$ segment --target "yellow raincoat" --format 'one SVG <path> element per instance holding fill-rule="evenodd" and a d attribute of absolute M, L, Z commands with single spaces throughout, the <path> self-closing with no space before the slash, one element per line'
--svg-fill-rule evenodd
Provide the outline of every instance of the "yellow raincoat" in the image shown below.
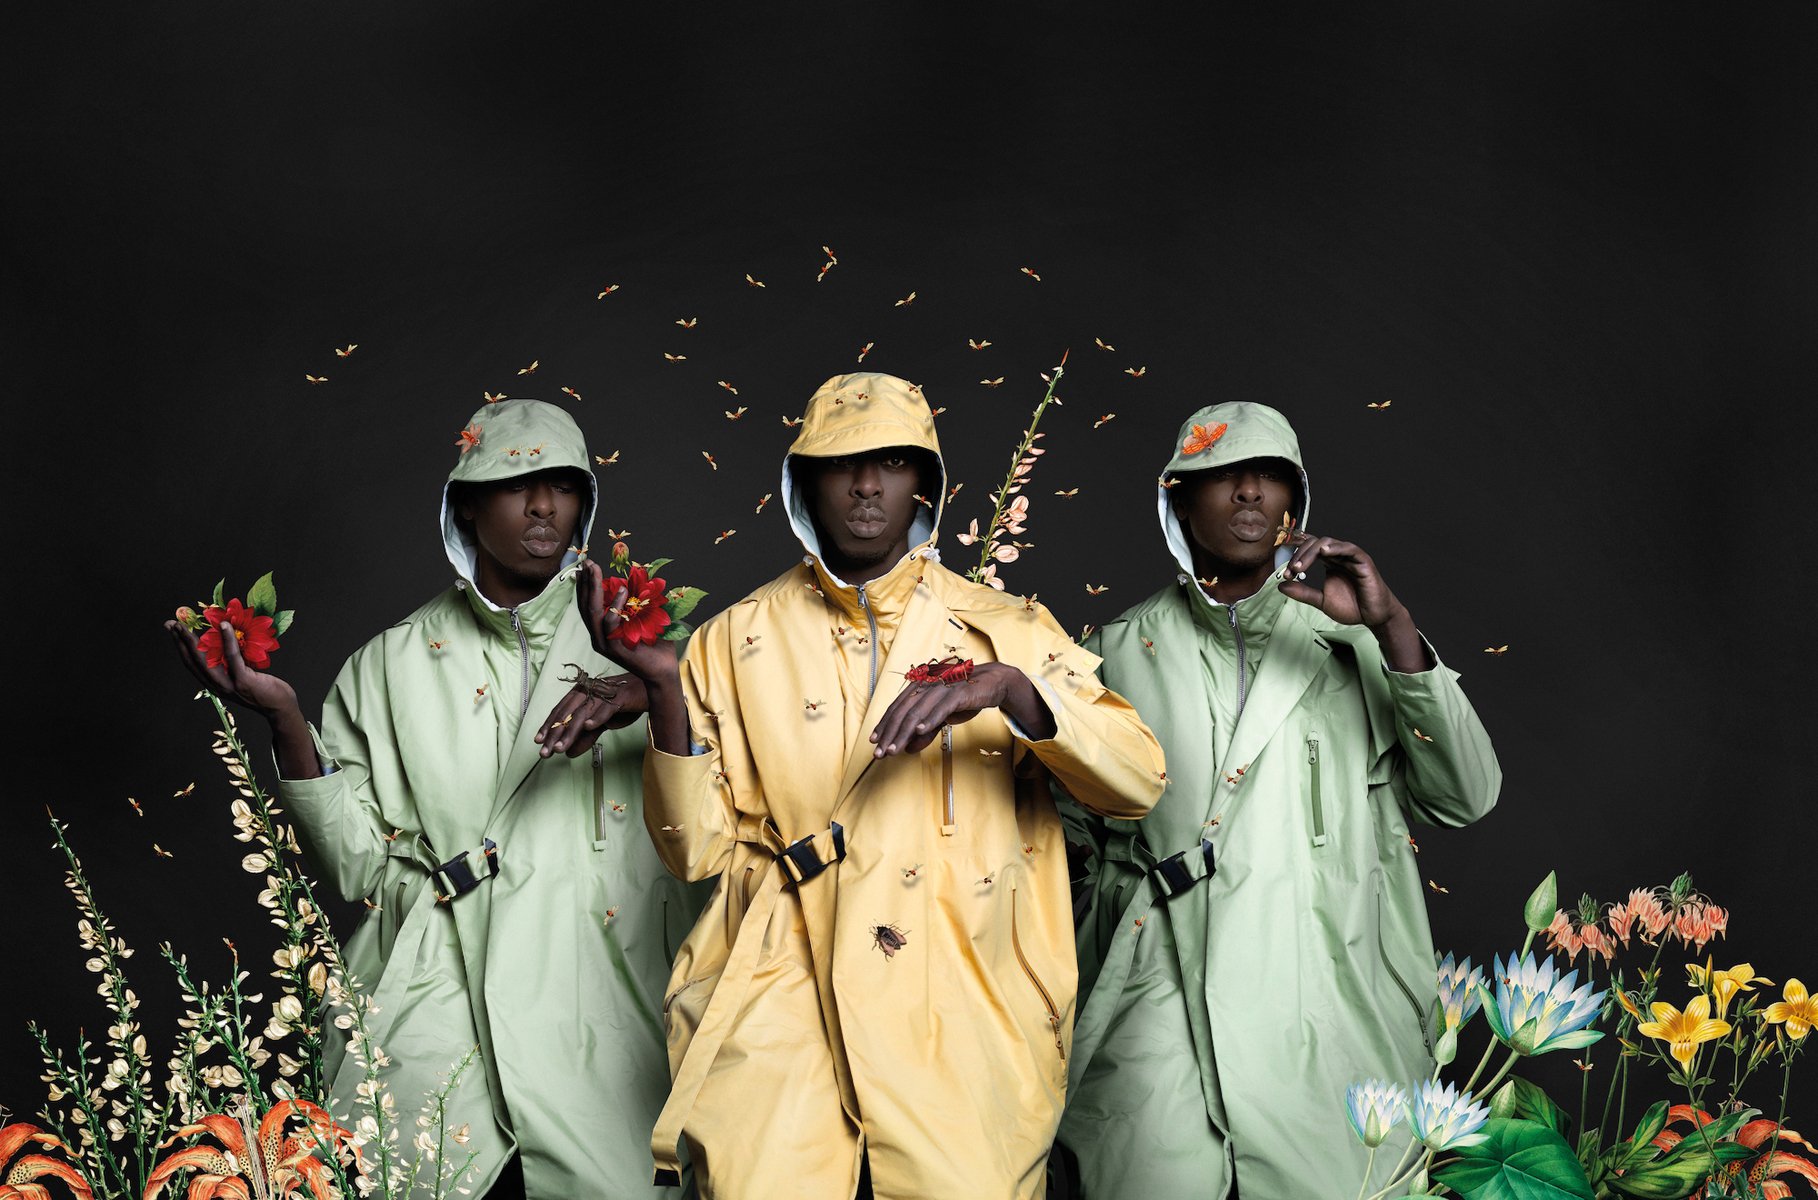
<path fill-rule="evenodd" d="M 664 864 L 687 881 L 720 876 L 704 914 L 679 952 L 663 1007 L 675 1085 L 652 1138 L 659 1174 L 678 1169 L 678 1142 L 685 1138 L 703 1196 L 720 1199 L 852 1197 L 867 1153 L 875 1194 L 892 1200 L 1038 1197 L 1064 1098 L 1076 981 L 1065 841 L 1045 780 L 1051 772 L 1079 802 L 1112 818 L 1140 818 L 1159 798 L 1163 763 L 1157 742 L 1129 705 L 1094 678 L 1098 658 L 1075 645 L 1042 607 L 970 582 L 940 565 L 932 544 L 939 511 L 919 513 L 908 554 L 885 575 L 856 588 L 830 574 L 786 461 L 782 492 L 807 559 L 700 627 L 680 668 L 697 755 L 646 754 L 645 819 Z M 1057 725 L 1052 739 L 1029 742 L 996 710 L 950 728 L 922 754 L 873 761 L 869 737 L 915 664 L 949 655 L 1019 665 L 1037 685 Z M 901 445 L 939 453 L 931 414 L 918 389 L 889 375 L 851 375 L 830 379 L 811 399 L 792 455 L 823 457 Z"/>

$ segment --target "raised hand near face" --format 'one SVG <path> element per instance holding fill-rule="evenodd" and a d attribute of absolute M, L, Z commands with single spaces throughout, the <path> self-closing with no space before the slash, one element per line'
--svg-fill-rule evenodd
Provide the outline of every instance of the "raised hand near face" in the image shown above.
<path fill-rule="evenodd" d="M 1054 734 L 1053 717 L 1022 670 L 1004 663 L 981 663 L 972 667 L 966 678 L 953 682 L 912 682 L 889 706 L 870 737 L 876 758 L 917 753 L 932 743 L 943 726 L 966 723 L 988 708 L 1001 708 L 1025 731 L 1040 740 Z"/>
<path fill-rule="evenodd" d="M 1365 626 L 1378 638 L 1390 669 L 1410 673 L 1429 669 L 1435 663 L 1421 639 L 1407 608 L 1392 593 L 1371 557 L 1356 544 L 1297 531 L 1287 540 L 1292 552 L 1280 589 L 1291 599 L 1313 606 L 1340 624 Z M 1318 588 L 1298 578 L 1317 563 L 1325 568 L 1325 577 Z"/>

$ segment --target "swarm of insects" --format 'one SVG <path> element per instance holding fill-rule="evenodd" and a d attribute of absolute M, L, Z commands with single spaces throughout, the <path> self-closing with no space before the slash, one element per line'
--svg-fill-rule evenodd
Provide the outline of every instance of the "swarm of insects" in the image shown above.
<path fill-rule="evenodd" d="M 955 655 L 911 667 L 905 674 L 905 681 L 912 684 L 939 684 L 948 685 L 963 682 L 971 677 L 974 665 L 971 659 L 960 660 Z"/>
<path fill-rule="evenodd" d="M 874 946 L 885 954 L 886 958 L 893 958 L 895 954 L 906 946 L 907 932 L 894 924 L 881 923 L 871 926 L 870 931 L 874 941 Z"/>

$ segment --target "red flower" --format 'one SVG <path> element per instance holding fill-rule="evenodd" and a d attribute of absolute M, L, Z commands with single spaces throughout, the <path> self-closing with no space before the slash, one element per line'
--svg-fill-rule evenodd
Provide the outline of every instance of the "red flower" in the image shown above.
<path fill-rule="evenodd" d="M 211 668 L 223 666 L 225 661 L 221 628 L 224 623 L 233 630 L 243 656 L 248 665 L 261 669 L 269 667 L 270 652 L 280 647 L 272 617 L 259 614 L 245 607 L 238 598 L 229 599 L 226 609 L 209 605 L 202 615 L 210 626 L 197 641 L 206 658 L 206 665 Z"/>
<path fill-rule="evenodd" d="M 629 569 L 629 579 L 608 579 L 608 606 L 623 611 L 623 620 L 609 638 L 625 641 L 633 645 L 660 640 L 671 619 L 664 607 L 666 602 L 665 581 L 661 578 L 649 578 L 644 565 L 633 563 Z"/>

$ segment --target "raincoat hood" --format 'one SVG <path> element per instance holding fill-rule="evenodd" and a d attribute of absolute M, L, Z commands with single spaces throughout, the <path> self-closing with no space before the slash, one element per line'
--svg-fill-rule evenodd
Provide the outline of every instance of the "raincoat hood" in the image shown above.
<path fill-rule="evenodd" d="M 792 530 L 823 572 L 836 579 L 824 564 L 818 535 L 809 511 L 809 499 L 798 490 L 793 471 L 796 458 L 828 458 L 899 446 L 915 448 L 934 455 L 940 480 L 930 498 L 933 508 L 919 506 L 908 533 L 910 551 L 938 561 L 938 554 L 933 548 L 945 495 L 945 469 L 936 435 L 932 412 L 919 386 L 887 374 L 859 373 L 830 377 L 809 399 L 799 434 L 789 450 L 782 468 L 781 492 Z"/>
<path fill-rule="evenodd" d="M 532 399 L 514 398 L 485 405 L 473 414 L 458 444 L 463 448 L 444 486 L 441 508 L 441 528 L 447 557 L 468 592 L 491 610 L 503 611 L 476 587 L 477 546 L 471 534 L 462 527 L 449 500 L 450 484 L 494 482 L 553 468 L 576 468 L 586 475 L 590 492 L 578 522 L 575 547 L 566 552 L 551 585 L 568 576 L 579 559 L 576 548 L 586 546 L 598 504 L 598 482 L 591 470 L 582 432 L 570 414 L 556 405 Z"/>
<path fill-rule="evenodd" d="M 1206 406 L 1189 417 L 1177 434 L 1172 455 L 1164 469 L 1157 486 L 1158 516 L 1165 539 L 1186 580 L 1195 576 L 1190 535 L 1173 510 L 1167 481 L 1189 472 L 1213 468 L 1254 458 L 1282 458 L 1292 463 L 1299 475 L 1301 503 L 1294 528 L 1305 529 L 1310 508 L 1310 487 L 1295 433 L 1284 415 L 1269 406 L 1253 402 L 1235 401 Z M 1286 566 L 1291 550 L 1284 545 L 1276 550 L 1276 568 Z M 1193 591 L 1215 605 L 1197 587 Z"/>

